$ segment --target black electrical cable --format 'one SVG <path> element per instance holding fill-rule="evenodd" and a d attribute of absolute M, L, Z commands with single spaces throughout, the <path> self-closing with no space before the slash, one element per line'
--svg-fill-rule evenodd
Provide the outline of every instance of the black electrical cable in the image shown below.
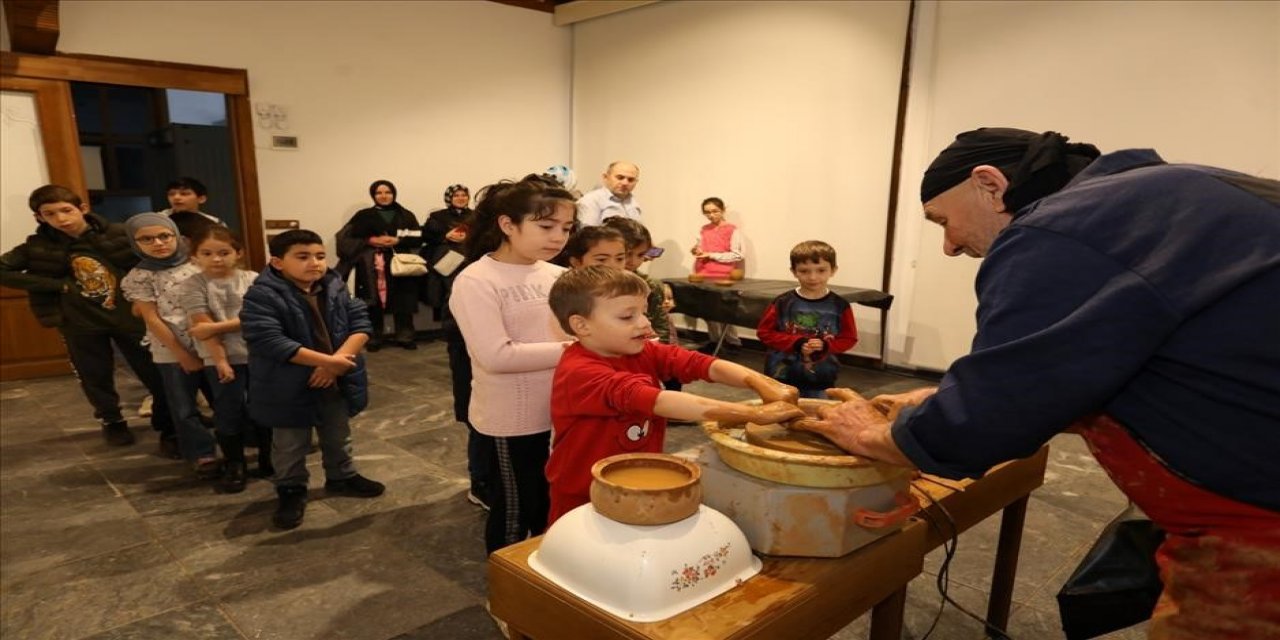
<path fill-rule="evenodd" d="M 919 493 L 923 495 L 944 517 L 950 530 L 950 534 L 946 533 L 928 510 L 921 510 L 919 513 L 943 541 L 944 558 L 936 577 L 935 585 L 942 599 L 933 621 L 921 640 L 926 640 L 932 634 L 940 620 L 946 604 L 950 604 L 960 612 L 982 624 L 985 630 L 996 638 L 1004 640 L 1013 640 L 1006 631 L 1000 628 L 962 606 L 949 595 L 949 567 L 958 547 L 958 526 L 948 510 L 927 492 L 916 487 Z M 939 486 L 950 489 L 954 488 L 921 475 L 919 479 L 928 480 Z"/>

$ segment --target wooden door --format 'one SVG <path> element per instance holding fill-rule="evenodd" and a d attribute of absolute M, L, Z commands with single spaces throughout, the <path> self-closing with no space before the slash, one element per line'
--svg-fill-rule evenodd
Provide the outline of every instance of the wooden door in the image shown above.
<path fill-rule="evenodd" d="M 83 171 L 77 154 L 78 144 L 68 83 L 62 81 L 4 76 L 0 78 L 4 108 L 0 117 L 3 128 L 0 191 L 3 203 L 0 251 L 6 251 L 21 243 L 37 227 L 26 204 L 26 197 L 31 189 L 50 182 L 66 185 L 85 197 Z M 26 292 L 0 287 L 0 380 L 55 376 L 72 372 L 63 343 L 57 331 L 40 326 L 29 309 Z"/>
<path fill-rule="evenodd" d="M 34 227 L 34 220 L 23 233 L 20 225 L 32 220 L 26 206 L 26 193 L 43 183 L 55 183 L 69 187 L 89 202 L 69 82 L 75 81 L 143 87 L 184 89 L 225 94 L 234 149 L 236 178 L 235 191 L 249 266 L 260 271 L 266 262 L 253 142 L 253 121 L 248 90 L 248 78 L 246 70 L 73 54 L 39 55 L 0 50 L 0 87 L 7 98 L 18 97 L 34 105 L 35 122 L 47 174 L 0 182 L 4 212 L 0 219 L 0 252 L 18 245 Z M 0 376 L 0 380 L 65 374 L 71 370 L 58 332 L 39 327 L 28 309 L 24 292 L 0 289 Z M 35 161 L 29 158 L 24 166 L 30 168 Z"/>

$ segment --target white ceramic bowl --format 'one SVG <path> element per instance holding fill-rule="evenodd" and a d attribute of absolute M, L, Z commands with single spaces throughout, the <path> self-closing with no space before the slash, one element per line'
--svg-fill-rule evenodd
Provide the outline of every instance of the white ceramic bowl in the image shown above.
<path fill-rule="evenodd" d="M 529 564 L 536 572 L 593 605 L 623 619 L 638 622 L 651 622 L 669 618 L 727 591 L 761 571 L 761 561 L 753 555 L 742 531 L 723 514 L 704 505 L 694 515 L 670 524 L 652 526 L 628 525 L 608 519 L 587 503 L 565 514 L 548 529 L 538 550 L 529 555 Z"/>

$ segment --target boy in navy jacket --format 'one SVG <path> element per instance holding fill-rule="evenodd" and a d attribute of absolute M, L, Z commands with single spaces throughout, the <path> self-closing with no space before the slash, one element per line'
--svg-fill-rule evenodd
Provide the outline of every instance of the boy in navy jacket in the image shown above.
<path fill-rule="evenodd" d="M 304 517 L 309 476 L 305 460 L 313 427 L 317 430 L 326 477 L 327 493 L 371 498 L 383 494 L 384 485 L 357 474 L 353 463 L 349 419 L 368 406 L 367 375 L 361 351 L 373 331 L 364 302 L 352 299 L 339 275 L 327 267 L 325 249 L 320 236 L 309 230 L 291 230 L 273 237 L 269 243 L 270 267 L 262 272 L 245 294 L 241 314 L 242 332 L 249 348 L 250 414 L 255 422 L 273 428 L 272 460 L 279 503 L 272 522 L 281 529 L 295 529 Z"/>

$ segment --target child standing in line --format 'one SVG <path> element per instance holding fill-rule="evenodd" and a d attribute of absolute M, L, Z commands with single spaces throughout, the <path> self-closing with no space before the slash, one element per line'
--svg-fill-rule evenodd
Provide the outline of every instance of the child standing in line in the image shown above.
<path fill-rule="evenodd" d="M 648 286 L 638 274 L 600 267 L 585 267 L 562 275 L 551 289 L 549 303 L 560 325 L 579 340 L 566 350 L 556 369 L 550 400 L 555 436 L 546 471 L 551 493 L 551 510 L 547 526 L 572 509 L 589 502 L 590 468 L 599 460 L 619 453 L 662 452 L 667 418 L 686 420 L 730 420 L 768 424 L 805 416 L 796 405 L 797 390 L 737 364 L 649 339 L 653 331 L 646 317 Z M 671 378 L 717 382 L 756 391 L 765 404 L 753 406 L 710 399 L 681 392 L 663 390 L 659 380 Z"/>
<path fill-rule="evenodd" d="M 625 269 L 643 278 L 649 288 L 647 301 L 646 314 L 655 334 L 654 339 L 664 344 L 679 346 L 674 326 L 671 322 L 669 312 L 674 306 L 674 302 L 669 302 L 667 293 L 670 288 L 648 275 L 638 271 L 641 266 L 652 259 L 650 255 L 653 245 L 651 234 L 644 225 L 636 220 L 619 216 L 605 219 L 603 226 L 617 229 L 623 234 L 626 245 Z M 667 390 L 680 391 L 683 385 L 677 377 L 662 381 Z"/>
<path fill-rule="evenodd" d="M 774 379 L 796 386 L 804 398 L 825 398 L 825 390 L 835 386 L 840 366 L 835 356 L 853 347 L 859 339 L 850 303 L 829 290 L 828 282 L 837 270 L 836 252 L 829 244 L 819 241 L 805 241 L 796 245 L 790 252 L 791 271 L 799 283 L 797 288 L 780 295 L 768 306 L 757 327 L 757 336 L 767 346 L 766 373 Z"/>
<path fill-rule="evenodd" d="M 167 216 L 177 225 L 180 235 L 189 240 L 205 228 L 211 226 L 226 226 L 219 218 L 203 212 L 200 208 L 208 201 L 208 192 L 206 186 L 196 178 L 188 177 L 179 177 L 166 186 L 166 195 L 170 208 L 157 212 Z"/>
<path fill-rule="evenodd" d="M 242 244 L 226 227 L 208 226 L 197 232 L 192 241 L 193 261 L 201 269 L 180 287 L 180 304 L 189 316 L 189 334 L 197 340 L 196 346 L 205 366 L 204 373 L 213 391 L 213 407 L 215 428 L 225 460 L 221 488 L 229 494 L 244 491 L 247 478 L 245 455 L 245 427 L 249 425 L 246 400 L 248 377 L 248 349 L 242 334 L 239 316 L 245 293 L 258 274 L 254 271 L 238 269 L 238 264 L 242 256 Z M 270 431 L 258 437 L 260 473 L 269 470 Z"/>
<path fill-rule="evenodd" d="M 474 378 L 469 413 L 474 428 L 494 439 L 494 473 L 486 501 L 490 507 L 485 536 L 488 553 L 545 530 L 549 499 L 545 470 L 550 442 L 550 399 L 553 370 L 569 342 L 552 315 L 546 299 L 552 285 L 564 269 L 546 262 L 557 255 L 565 245 L 575 222 L 576 208 L 572 195 L 557 184 L 533 174 L 517 182 L 503 182 L 488 186 L 480 193 L 475 222 L 467 239 L 467 258 L 474 261 L 458 275 L 449 304 L 471 356 Z"/>
<path fill-rule="evenodd" d="M 124 278 L 121 285 L 125 298 L 133 303 L 133 310 L 145 322 L 153 360 L 159 370 L 183 458 L 192 464 L 197 476 L 211 480 L 221 472 L 221 464 L 217 457 L 214 440 L 203 426 L 196 401 L 196 396 L 203 373 L 203 363 L 195 352 L 194 339 L 186 332 L 188 321 L 179 299 L 179 287 L 200 269 L 189 261 L 187 245 L 180 235 L 176 224 L 167 216 L 157 213 L 142 213 L 130 217 L 125 224 L 131 246 L 141 260 Z"/>
<path fill-rule="evenodd" d="M 626 246 L 623 234 L 615 228 L 604 226 L 586 226 L 571 234 L 562 254 L 568 261 L 571 269 L 581 268 L 585 266 L 606 266 L 619 269 L 625 268 L 627 258 Z"/>
<path fill-rule="evenodd" d="M 113 343 L 157 402 L 150 423 L 161 436 L 161 452 L 177 451 L 174 430 L 159 373 L 142 343 L 145 329 L 120 296 L 119 281 L 138 262 L 123 224 L 114 224 L 91 212 L 75 192 L 63 186 L 48 184 L 33 190 L 27 202 L 38 225 L 34 234 L 0 257 L 0 285 L 28 291 L 28 303 L 39 324 L 57 330 L 62 337 L 83 392 L 100 423 L 104 439 L 109 446 L 129 446 L 136 441 L 123 417 L 114 381 Z"/>
<path fill-rule="evenodd" d="M 726 209 L 723 200 L 717 197 L 709 197 L 702 202 L 701 211 L 709 222 L 701 228 L 699 236 L 691 252 L 695 259 L 694 272 L 710 280 L 723 280 L 731 278 L 735 270 L 741 270 L 743 265 L 743 239 L 737 227 L 725 220 Z M 707 321 L 711 349 L 722 340 L 733 348 L 741 347 L 741 342 L 732 324 Z"/>
<path fill-rule="evenodd" d="M 319 235 L 310 230 L 289 230 L 269 240 L 270 267 L 260 274 L 244 295 L 240 326 L 249 351 L 250 418 L 257 423 L 273 428 L 272 454 L 278 503 L 273 522 L 278 528 L 288 530 L 301 525 L 306 509 L 309 475 L 305 465 L 313 427 L 317 433 L 326 478 L 325 489 L 328 494 L 370 498 L 382 495 L 386 487 L 357 473 L 353 460 L 349 419 L 360 413 L 368 404 L 368 381 L 362 351 L 373 329 L 364 303 L 350 297 L 344 280 L 326 264 L 326 250 Z"/>

